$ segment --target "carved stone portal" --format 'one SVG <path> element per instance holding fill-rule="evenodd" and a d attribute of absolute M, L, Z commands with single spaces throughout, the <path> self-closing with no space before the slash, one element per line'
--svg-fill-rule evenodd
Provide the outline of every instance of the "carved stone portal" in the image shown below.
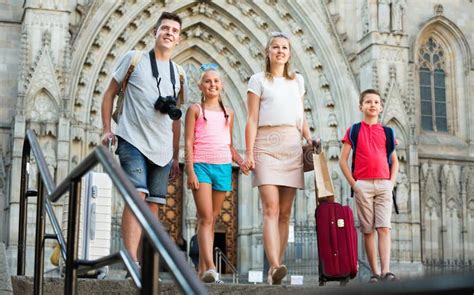
<path fill-rule="evenodd" d="M 219 245 L 234 266 L 236 266 L 237 260 L 237 228 L 238 214 L 237 207 L 238 170 L 233 170 L 232 177 L 232 191 L 226 194 L 222 209 L 215 226 L 216 235 L 223 235 L 225 238 L 225 245 Z M 171 237 L 175 242 L 180 243 L 183 235 L 183 213 L 186 217 L 188 213 L 183 210 L 183 175 L 168 185 L 168 192 L 165 206 L 160 206 L 159 218 L 165 228 Z M 216 242 L 217 238 L 214 246 L 218 246 Z"/>

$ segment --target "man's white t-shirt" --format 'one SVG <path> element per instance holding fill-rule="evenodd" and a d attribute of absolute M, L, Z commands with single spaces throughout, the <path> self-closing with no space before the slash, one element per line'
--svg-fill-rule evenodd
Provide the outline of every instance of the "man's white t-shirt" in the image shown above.
<path fill-rule="evenodd" d="M 154 109 L 154 105 L 159 95 L 156 79 L 153 76 L 150 61 L 149 53 L 144 51 L 141 59 L 135 68 L 129 79 L 125 92 L 123 110 L 118 123 L 115 133 L 138 149 L 145 156 L 154 163 L 160 166 L 164 166 L 171 161 L 173 154 L 173 142 L 172 121 L 168 115 Z M 162 97 L 173 96 L 173 89 L 170 76 L 170 70 L 169 61 L 164 62 L 156 60 L 158 71 L 161 78 L 160 87 Z M 135 51 L 129 51 L 120 59 L 113 73 L 113 77 L 120 85 L 125 77 Z M 178 66 L 173 63 L 173 68 L 175 72 L 175 83 L 176 97 L 180 90 Z M 186 90 L 183 95 L 186 101 Z"/>

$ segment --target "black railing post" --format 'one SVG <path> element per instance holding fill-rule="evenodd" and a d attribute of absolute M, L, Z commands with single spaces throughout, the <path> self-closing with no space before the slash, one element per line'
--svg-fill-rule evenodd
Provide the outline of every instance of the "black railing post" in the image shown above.
<path fill-rule="evenodd" d="M 43 284 L 44 262 L 44 244 L 45 240 L 44 238 L 45 234 L 44 203 L 44 186 L 42 180 L 38 176 L 38 188 L 37 201 L 36 224 L 35 247 L 34 281 L 34 287 L 33 294 L 37 295 L 41 295 L 43 290 Z"/>
<path fill-rule="evenodd" d="M 145 235 L 143 236 L 142 245 L 143 249 L 142 253 L 141 268 L 141 276 L 142 286 L 140 294 L 158 294 L 159 286 L 159 253 L 154 250 L 148 237 Z"/>
<path fill-rule="evenodd" d="M 29 152 L 26 156 L 24 152 L 22 157 L 20 189 L 19 220 L 18 245 L 17 254 L 17 275 L 22 277 L 25 273 L 26 248 L 27 208 L 27 197 L 26 195 L 28 183 L 28 176 L 26 167 L 29 160 Z"/>
<path fill-rule="evenodd" d="M 80 193 L 81 187 L 81 178 L 77 179 L 72 179 L 69 189 L 68 219 L 67 230 L 67 244 L 66 273 L 65 290 L 64 294 L 72 295 L 76 294 L 77 286 L 77 273 L 76 262 L 78 255 L 78 244 L 80 213 L 80 209 L 81 197 Z"/>

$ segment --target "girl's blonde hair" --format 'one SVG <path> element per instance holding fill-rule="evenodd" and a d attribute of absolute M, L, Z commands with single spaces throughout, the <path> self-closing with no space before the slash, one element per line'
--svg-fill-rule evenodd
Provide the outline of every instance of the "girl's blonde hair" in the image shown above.
<path fill-rule="evenodd" d="M 291 49 L 291 43 L 289 38 L 285 33 L 279 32 L 273 32 L 265 47 L 265 76 L 268 80 L 272 81 L 273 80 L 273 76 L 271 72 L 271 65 L 269 57 L 269 50 L 272 43 L 276 38 L 283 38 L 287 40 L 288 42 L 290 55 L 288 60 L 285 64 L 284 67 L 283 76 L 287 79 L 292 80 L 296 77 L 295 73 L 291 72 L 290 71 Z"/>
<path fill-rule="evenodd" d="M 201 73 L 199 81 L 199 85 L 201 85 L 203 81 L 204 76 L 207 72 L 212 71 L 216 72 L 221 80 L 221 84 L 222 82 L 222 77 L 216 66 L 216 67 L 204 68 L 206 69 L 202 70 L 204 65 L 202 65 L 201 68 Z M 229 115 L 222 101 L 221 95 L 219 93 L 219 96 L 218 101 L 220 106 L 224 113 L 224 117 L 225 117 L 227 121 L 229 119 Z M 204 105 L 205 97 L 201 90 L 201 106 L 203 113 L 203 117 L 206 122 L 207 120 L 207 119 L 205 115 L 205 107 Z"/>

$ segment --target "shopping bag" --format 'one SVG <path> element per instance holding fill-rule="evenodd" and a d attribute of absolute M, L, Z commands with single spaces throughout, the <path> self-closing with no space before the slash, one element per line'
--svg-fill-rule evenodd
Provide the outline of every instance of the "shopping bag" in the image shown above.
<path fill-rule="evenodd" d="M 303 153 L 303 168 L 304 172 L 306 172 L 314 170 L 313 154 L 318 153 L 320 153 L 321 149 L 321 146 L 319 141 L 313 140 L 312 143 L 307 144 L 302 147 Z"/>
<path fill-rule="evenodd" d="M 316 197 L 318 202 L 325 201 L 334 201 L 334 189 L 327 162 L 325 156 L 323 152 L 313 154 L 313 158 L 315 179 L 315 185 Z"/>

